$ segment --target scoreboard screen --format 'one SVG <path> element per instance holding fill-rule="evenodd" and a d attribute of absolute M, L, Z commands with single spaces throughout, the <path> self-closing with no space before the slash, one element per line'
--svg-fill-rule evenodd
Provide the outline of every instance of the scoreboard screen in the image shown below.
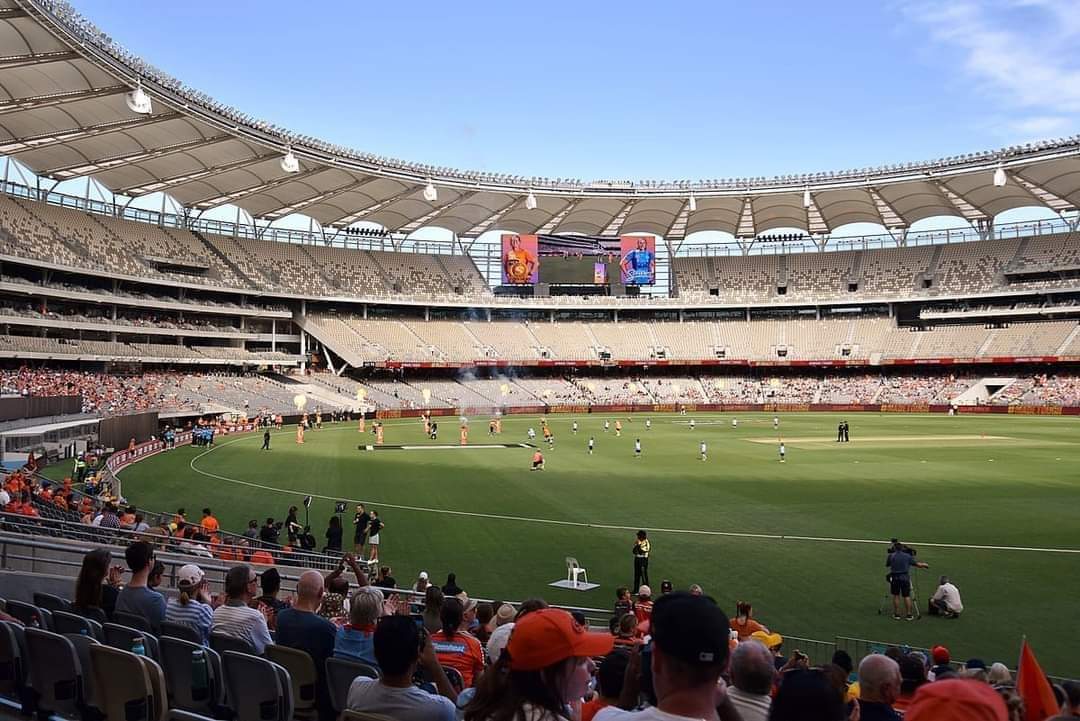
<path fill-rule="evenodd" d="M 504 234 L 501 239 L 502 280 L 505 285 L 533 285 L 539 282 L 552 285 L 606 285 L 613 281 L 625 285 L 652 285 L 655 281 L 655 236 L 598 237 L 570 235 L 534 235 Z"/>

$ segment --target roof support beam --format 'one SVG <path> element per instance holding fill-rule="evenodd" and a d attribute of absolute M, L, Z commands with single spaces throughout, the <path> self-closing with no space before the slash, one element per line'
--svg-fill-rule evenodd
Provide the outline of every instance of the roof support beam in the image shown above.
<path fill-rule="evenodd" d="M 618 211 L 606 228 L 602 229 L 601 236 L 615 236 L 619 235 L 621 228 L 637 200 L 631 199 Z"/>
<path fill-rule="evenodd" d="M 552 217 L 541 228 L 537 230 L 537 234 L 550 234 L 576 206 L 581 201 L 581 197 L 570 201 L 564 209 Z"/>
<path fill-rule="evenodd" d="M 891 229 L 901 227 L 908 225 L 891 204 L 882 197 L 876 188 L 870 187 L 867 190 L 874 204 L 883 226 L 887 229 Z"/>
<path fill-rule="evenodd" d="M 477 195 L 479 191 L 475 191 L 461 196 L 434 209 L 428 213 L 394 230 L 402 233 L 409 234 L 421 228 L 453 206 L 465 201 Z"/>
<path fill-rule="evenodd" d="M 231 135 L 219 135 L 211 137 L 159 148 L 151 151 L 136 151 L 114 156 L 94 162 L 86 162 L 64 166 L 40 169 L 42 173 L 64 179 L 81 176 L 90 173 L 98 173 L 120 165 L 140 163 L 149 160 L 185 152 L 197 148 L 234 139 Z"/>
<path fill-rule="evenodd" d="M 1065 211 L 1073 209 L 1072 204 L 1048 191 L 1018 174 L 1006 171 L 1007 178 L 1015 181 L 1019 187 L 1026 191 L 1029 195 L 1039 203 L 1059 213 Z"/>
<path fill-rule="evenodd" d="M 416 185 L 409 187 L 397 194 L 364 209 L 334 221 L 336 227 L 346 227 L 357 222 L 385 207 L 401 199 L 409 196 L 413 194 L 418 190 L 420 186 Z"/>
<path fill-rule="evenodd" d="M 12 69 L 49 63 L 75 60 L 79 58 L 79 54 L 73 51 L 56 51 L 47 53 L 17 55 L 0 57 L 0 70 Z"/>
<path fill-rule="evenodd" d="M 950 205 L 955 208 L 964 219 L 973 224 L 977 221 L 987 217 L 984 213 L 962 196 L 951 189 L 943 182 L 939 180 L 935 180 L 931 183 L 940 193 L 942 198 Z"/>
<path fill-rule="evenodd" d="M 370 177 L 366 177 L 348 184 L 337 189 L 318 194 L 280 209 L 267 213 L 263 217 L 274 220 L 302 210 L 310 206 L 323 202 L 340 195 L 360 189 L 376 180 Z"/>
<path fill-rule="evenodd" d="M 508 204 L 499 209 L 463 234 L 466 237 L 472 238 L 474 243 L 478 236 L 488 230 L 501 219 L 501 217 L 515 207 L 524 202 L 523 198 L 515 197 Z M 472 247 L 470 242 L 469 248 Z"/>
<path fill-rule="evenodd" d="M 260 193 L 288 183 L 300 181 L 327 170 L 327 166 L 320 166 L 304 172 L 292 174 L 288 173 L 278 178 L 226 194 L 197 201 L 190 204 L 194 207 L 207 209 L 216 207 L 226 203 L 234 202 L 248 196 Z M 263 161 L 267 160 L 264 156 Z"/>
<path fill-rule="evenodd" d="M 743 201 L 743 205 L 735 234 L 737 238 L 753 238 L 756 234 L 756 228 L 753 211 L 752 201 L 750 196 L 746 196 Z"/>
<path fill-rule="evenodd" d="M 122 194 L 140 195 L 163 191 L 171 187 L 194 181 L 213 175 L 234 170 L 258 163 L 277 156 L 277 153 L 271 153 L 210 167 L 201 170 L 165 178 L 141 185 L 127 186 L 115 189 Z"/>
<path fill-rule="evenodd" d="M 179 112 L 169 112 L 154 115 L 144 116 L 55 133 L 51 132 L 32 136 L 28 136 L 0 145 L 0 154 L 12 155 L 23 151 L 34 150 L 79 140 L 89 137 L 94 137 L 178 119 L 183 117 Z"/>
<path fill-rule="evenodd" d="M 687 198 L 664 235 L 665 240 L 672 239 L 679 239 L 680 243 L 676 246 L 671 254 L 674 256 L 678 251 L 686 237 L 686 229 L 688 224 L 690 211 L 689 206 L 690 200 Z"/>
<path fill-rule="evenodd" d="M 831 229 L 821 213 L 816 203 L 816 199 L 811 192 L 809 198 L 810 202 L 805 209 L 807 231 L 811 236 L 830 233 Z"/>
<path fill-rule="evenodd" d="M 126 85 L 121 84 L 106 87 L 65 92 L 32 97 L 8 99 L 0 102 L 0 116 L 16 112 L 60 105 L 67 103 L 90 99 L 107 97 L 127 92 L 131 89 Z"/>

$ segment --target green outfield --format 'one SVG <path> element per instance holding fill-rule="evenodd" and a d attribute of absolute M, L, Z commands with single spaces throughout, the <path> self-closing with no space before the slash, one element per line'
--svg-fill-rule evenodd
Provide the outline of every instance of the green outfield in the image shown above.
<path fill-rule="evenodd" d="M 520 598 L 540 595 L 551 601 L 608 609 L 616 586 L 632 583 L 631 545 L 636 528 L 648 528 L 654 546 L 650 574 L 654 589 L 667 577 L 679 588 L 698 582 L 730 612 L 739 598 L 752 601 L 761 622 L 784 634 L 828 640 L 840 635 L 925 646 L 945 642 L 959 658 L 976 655 L 1014 665 L 1022 634 L 1026 633 L 1048 673 L 1080 675 L 1080 628 L 1074 616 L 1080 589 L 1080 418 L 851 414 L 851 443 L 835 443 L 837 414 L 805 414 L 781 416 L 779 434 L 772 428 L 772 414 L 738 414 L 738 429 L 732 429 L 731 414 L 686 417 L 655 415 L 647 432 L 644 414 L 622 418 L 622 437 L 603 432 L 604 415 L 551 416 L 555 450 L 545 450 L 546 471 L 529 472 L 532 448 L 487 448 L 487 418 L 473 418 L 470 448 L 357 450 L 375 439 L 344 423 L 308 433 L 305 445 L 295 444 L 293 428 L 274 434 L 272 451 L 261 451 L 259 434 L 219 439 L 214 449 L 184 448 L 138 463 L 121 474 L 125 496 L 142 506 L 163 511 L 185 506 L 193 518 L 208 504 L 227 529 L 240 531 L 249 519 L 283 518 L 288 506 L 313 493 L 312 527 L 320 542 L 335 500 L 364 501 L 384 519 L 381 558 L 402 582 L 424 569 L 441 581 L 450 570 L 473 596 Z M 919 593 L 927 598 L 939 573 L 949 573 L 962 592 L 966 611 L 960 620 L 897 621 L 877 613 L 885 588 L 885 541 L 893 534 L 916 546 L 931 568 L 918 574 Z M 565 575 L 564 556 L 577 556 L 599 589 L 576 593 L 547 586 Z M 385 443 L 427 446 L 419 421 L 387 421 Z M 530 425 L 540 434 L 540 416 L 505 418 L 500 442 L 524 442 Z M 439 443 L 458 444 L 457 420 L 443 418 Z M 787 443 L 787 463 L 778 462 L 777 435 Z M 642 439 L 643 457 L 634 458 L 634 438 Z M 589 435 L 596 437 L 595 455 L 585 453 Z M 708 461 L 699 460 L 700 441 L 708 443 Z"/>

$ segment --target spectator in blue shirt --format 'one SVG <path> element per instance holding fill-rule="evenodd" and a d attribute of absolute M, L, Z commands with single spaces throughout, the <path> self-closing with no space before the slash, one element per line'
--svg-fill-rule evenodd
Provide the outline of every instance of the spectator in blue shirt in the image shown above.
<path fill-rule="evenodd" d="M 141 541 L 130 544 L 125 552 L 125 558 L 132 575 L 130 583 L 119 592 L 114 611 L 129 613 L 140 616 L 146 619 L 155 635 L 160 634 L 160 625 L 165 616 L 166 604 L 164 596 L 148 587 L 148 578 L 154 563 L 153 549 L 148 543 Z"/>
<path fill-rule="evenodd" d="M 205 575 L 201 568 L 194 564 L 188 564 L 178 569 L 178 580 L 179 597 L 168 601 L 165 614 L 165 621 L 192 626 L 199 634 L 203 645 L 208 645 L 213 619 L 213 610 L 210 604 L 211 600 Z"/>
<path fill-rule="evenodd" d="M 334 648 L 334 657 L 357 661 L 373 666 L 377 669 L 378 665 L 374 653 L 374 635 L 375 625 L 383 613 L 383 594 L 378 588 L 366 587 L 356 593 L 351 600 L 349 621 L 343 628 L 338 628 Z"/>
<path fill-rule="evenodd" d="M 321 721 L 333 721 L 336 717 L 331 703 L 326 680 L 326 661 L 334 652 L 337 629 L 335 625 L 318 614 L 325 588 L 323 576 L 317 571 L 310 570 L 303 573 L 297 583 L 297 596 L 292 607 L 282 611 L 277 615 L 276 643 L 307 652 L 313 660 L 317 674 L 316 702 Z"/>

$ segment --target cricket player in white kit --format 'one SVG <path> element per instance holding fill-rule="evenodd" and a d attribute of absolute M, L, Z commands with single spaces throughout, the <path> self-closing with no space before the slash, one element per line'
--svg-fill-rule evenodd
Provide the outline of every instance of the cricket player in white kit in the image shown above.
<path fill-rule="evenodd" d="M 640 439 L 635 439 L 635 444 L 634 448 L 635 454 L 635 458 L 640 458 L 641 454 L 641 444 Z"/>
<path fill-rule="evenodd" d="M 774 430 L 778 428 L 779 424 L 779 420 L 778 416 L 774 416 L 773 421 Z"/>
<path fill-rule="evenodd" d="M 531 427 L 529 427 L 527 432 L 527 436 L 530 441 L 535 440 L 536 436 L 535 430 Z"/>
<path fill-rule="evenodd" d="M 733 429 L 736 429 L 738 426 L 738 422 L 737 418 L 733 418 L 731 424 Z"/>
<path fill-rule="evenodd" d="M 707 448 L 706 443 L 703 439 L 700 443 L 700 461 L 707 461 Z"/>
<path fill-rule="evenodd" d="M 784 442 L 781 440 L 779 444 L 779 452 L 780 462 L 783 463 L 785 462 L 786 451 Z"/>
<path fill-rule="evenodd" d="M 604 431 L 605 433 L 609 431 L 610 426 L 610 422 L 609 420 L 605 420 L 604 427 Z"/>
<path fill-rule="evenodd" d="M 645 427 L 647 431 L 651 430 L 651 419 L 647 419 L 645 423 Z"/>
<path fill-rule="evenodd" d="M 578 430 L 578 423 L 575 419 L 572 424 L 572 432 L 573 434 L 577 434 Z"/>
<path fill-rule="evenodd" d="M 689 422 L 689 427 L 692 432 L 695 428 L 695 421 L 692 417 Z"/>
<path fill-rule="evenodd" d="M 588 454 L 591 455 L 593 454 L 595 439 L 594 441 L 594 437 L 590 437 L 590 438 L 588 442 Z"/>

